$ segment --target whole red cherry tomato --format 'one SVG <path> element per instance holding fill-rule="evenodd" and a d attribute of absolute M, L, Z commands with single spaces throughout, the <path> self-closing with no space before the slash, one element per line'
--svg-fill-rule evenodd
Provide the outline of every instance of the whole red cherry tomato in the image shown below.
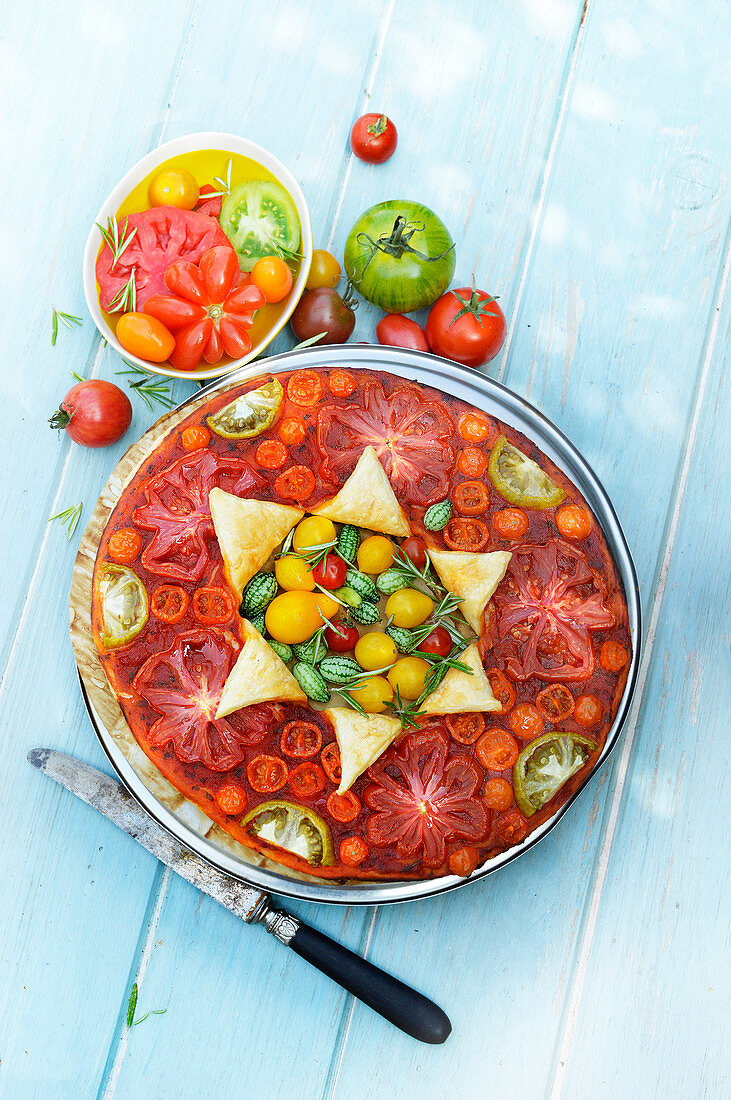
<path fill-rule="evenodd" d="M 336 554 L 328 553 L 325 557 L 313 570 L 313 575 L 316 583 L 327 589 L 332 590 L 339 588 L 344 584 L 347 570 L 347 563 Z"/>
<path fill-rule="evenodd" d="M 449 655 L 453 647 L 453 641 L 448 631 L 442 626 L 437 626 L 423 641 L 418 647 L 418 651 L 444 657 Z"/>
<path fill-rule="evenodd" d="M 506 334 L 506 323 L 504 315 L 496 300 L 485 292 L 474 288 L 474 278 L 472 288 L 460 288 L 448 291 L 435 302 L 428 315 L 426 326 L 426 334 L 431 350 L 437 354 L 472 367 L 478 367 L 494 358 L 498 353 L 504 342 Z"/>
<path fill-rule="evenodd" d="M 409 558 L 413 565 L 418 569 L 423 569 L 426 564 L 426 551 L 425 542 L 416 536 L 410 536 L 403 541 L 399 548 L 404 555 Z"/>
<path fill-rule="evenodd" d="M 379 344 L 384 345 L 397 346 L 419 351 L 429 352 L 430 348 L 424 331 L 416 322 L 400 314 L 387 314 L 377 324 L 376 331 Z"/>
<path fill-rule="evenodd" d="M 334 652 L 343 653 L 353 649 L 359 638 L 359 633 L 356 627 L 352 626 L 341 620 L 334 620 L 331 627 L 326 628 L 325 633 L 325 639 L 329 649 Z"/>
<path fill-rule="evenodd" d="M 368 163 L 382 163 L 389 159 L 395 151 L 398 137 L 396 128 L 392 121 L 384 114 L 376 113 L 367 113 L 357 119 L 351 130 L 350 142 L 353 153 L 360 159 Z"/>
<path fill-rule="evenodd" d="M 108 445 L 120 439 L 128 429 L 132 418 L 132 406 L 126 394 L 117 386 L 107 381 L 96 379 L 89 379 L 76 384 L 69 390 L 58 409 L 48 421 L 54 429 L 64 429 L 73 441 L 81 445 L 94 448 Z"/>
<path fill-rule="evenodd" d="M 350 297 L 343 299 L 335 289 L 327 287 L 320 287 L 304 293 L 292 315 L 290 323 L 293 331 L 299 341 L 308 340 L 319 334 L 323 334 L 317 344 L 344 343 L 350 338 L 355 325 L 355 316 Z"/>

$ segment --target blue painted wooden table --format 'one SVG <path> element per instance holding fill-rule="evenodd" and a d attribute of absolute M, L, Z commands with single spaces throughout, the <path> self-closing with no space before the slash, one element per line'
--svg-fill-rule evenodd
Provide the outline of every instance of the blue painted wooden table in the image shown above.
<path fill-rule="evenodd" d="M 2 387 L 3 441 L 0 637 L 3 658 L 0 806 L 0 1096 L 7 1097 L 185 1097 L 207 1095 L 282 1098 L 728 1096 L 728 833 L 723 779 L 729 723 L 722 690 L 728 680 L 728 526 L 729 424 L 723 353 L 728 344 L 728 4 L 719 0 L 519 0 L 507 5 L 388 0 L 276 0 L 264 5 L 186 0 L 28 4 L 5 4 L 2 40 Z M 481 883 L 422 903 L 379 910 L 291 906 L 313 923 L 436 998 L 450 1013 L 455 1031 L 444 1048 L 425 1048 L 406 1038 L 255 929 L 250 929 L 169 873 L 114 827 L 28 767 L 27 748 L 50 744 L 105 767 L 80 698 L 67 632 L 67 596 L 75 545 L 48 516 L 83 499 L 87 516 L 118 455 L 154 418 L 138 399 L 128 439 L 104 451 L 81 450 L 48 430 L 45 421 L 77 373 L 111 379 L 122 364 L 86 317 L 79 272 L 83 242 L 101 200 L 132 162 L 163 140 L 196 129 L 233 130 L 269 147 L 290 166 L 310 198 L 316 243 L 341 253 L 348 228 L 361 209 L 386 197 L 417 197 L 440 212 L 456 237 L 460 283 L 471 277 L 501 297 L 510 336 L 489 372 L 547 412 L 586 454 L 615 502 L 636 559 L 647 627 L 639 693 L 614 758 L 551 835 L 522 859 Z M 399 151 L 385 166 L 369 167 L 350 157 L 346 135 L 364 109 L 385 109 L 400 127 Z M 51 307 L 85 316 L 84 326 L 50 343 Z M 123 1024 L 132 982 L 139 983 L 139 1010 L 168 1009 L 128 1031 Z M 377 316 L 363 305 L 353 339 L 372 339 Z"/>

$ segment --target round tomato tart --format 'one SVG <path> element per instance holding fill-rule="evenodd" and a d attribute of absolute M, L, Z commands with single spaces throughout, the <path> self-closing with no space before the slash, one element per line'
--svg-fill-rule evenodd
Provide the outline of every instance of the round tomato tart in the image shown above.
<path fill-rule="evenodd" d="M 240 847 L 300 874 L 339 880 L 400 880 L 471 874 L 489 858 L 521 842 L 569 799 L 598 758 L 620 702 L 632 656 L 625 595 L 599 524 L 579 491 L 534 443 L 503 422 L 437 390 L 381 372 L 325 367 L 266 375 L 220 390 L 173 424 L 125 485 L 99 538 L 92 585 L 91 629 L 104 672 L 138 746 L 160 774 Z"/>

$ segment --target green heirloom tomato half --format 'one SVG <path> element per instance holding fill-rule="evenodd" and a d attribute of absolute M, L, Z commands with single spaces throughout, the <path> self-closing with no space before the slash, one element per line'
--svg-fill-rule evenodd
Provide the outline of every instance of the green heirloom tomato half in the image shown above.
<path fill-rule="evenodd" d="M 439 217 L 428 207 L 409 200 L 392 200 L 375 205 L 363 213 L 353 226 L 347 238 L 344 257 L 345 273 L 361 295 L 387 313 L 407 313 L 432 305 L 448 287 L 455 271 L 455 245 L 449 232 Z"/>
<path fill-rule="evenodd" d="M 107 649 L 118 648 L 128 644 L 137 637 L 147 622 L 149 613 L 147 593 L 139 577 L 130 569 L 124 566 L 106 562 L 100 568 L 97 580 L 102 616 L 101 640 Z"/>
<path fill-rule="evenodd" d="M 580 735 L 563 731 L 553 731 L 538 737 L 527 744 L 518 757 L 513 767 L 513 785 L 517 804 L 524 814 L 530 816 L 541 808 L 551 799 L 570 777 L 582 768 L 596 747 L 596 742 Z"/>
<path fill-rule="evenodd" d="M 257 261 L 265 256 L 280 255 L 287 260 L 296 257 L 300 246 L 300 224 L 295 205 L 286 190 L 279 183 L 261 180 L 245 182 L 233 188 L 222 204 L 220 223 L 238 255 L 241 271 L 251 271 Z"/>

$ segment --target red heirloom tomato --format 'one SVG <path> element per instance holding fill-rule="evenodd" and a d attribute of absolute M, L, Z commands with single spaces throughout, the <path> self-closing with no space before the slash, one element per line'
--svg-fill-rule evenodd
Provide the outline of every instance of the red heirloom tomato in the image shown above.
<path fill-rule="evenodd" d="M 483 291 L 475 289 L 473 280 L 473 287 L 447 291 L 431 308 L 426 325 L 426 336 L 433 352 L 471 367 L 478 367 L 494 358 L 504 343 L 506 332 L 506 321 L 501 309 L 494 298 Z"/>
<path fill-rule="evenodd" d="M 128 398 L 118 386 L 104 380 L 90 379 L 76 384 L 68 391 L 59 408 L 49 419 L 50 425 L 57 430 L 64 429 L 73 441 L 83 446 L 94 448 L 108 445 L 120 439 L 128 429 L 132 418 L 132 407 Z"/>
<path fill-rule="evenodd" d="M 384 345 L 397 346 L 419 351 L 429 352 L 430 350 L 424 330 L 414 321 L 409 318 L 399 314 L 387 314 L 377 323 L 376 332 L 379 344 Z"/>
<path fill-rule="evenodd" d="M 290 323 L 295 336 L 300 341 L 309 340 L 316 336 L 323 334 L 318 344 L 344 343 L 350 338 L 355 326 L 355 315 L 352 305 L 352 300 L 348 295 L 344 298 L 332 287 L 320 287 L 315 289 L 305 291 L 292 315 Z"/>
<path fill-rule="evenodd" d="M 169 358 L 171 365 L 177 370 L 193 370 L 202 359 L 211 364 L 219 362 L 224 353 L 235 359 L 242 358 L 252 349 L 249 331 L 253 324 L 253 313 L 265 304 L 265 295 L 259 287 L 249 284 L 239 285 L 238 257 L 230 245 L 218 245 L 204 253 L 198 264 L 183 260 L 172 264 L 165 273 L 165 284 L 170 294 L 149 297 L 145 311 L 160 321 L 175 335 L 175 347 Z"/>
<path fill-rule="evenodd" d="M 221 190 L 209 184 L 204 184 L 200 189 L 198 202 L 195 208 L 196 211 L 215 218 L 219 218 L 221 211 L 223 197 L 220 193 Z"/>
<path fill-rule="evenodd" d="M 396 149 L 398 137 L 396 128 L 392 121 L 384 114 L 374 113 L 367 113 L 357 119 L 351 130 L 350 142 L 353 153 L 360 159 L 368 163 L 383 163 L 391 157 Z"/>

